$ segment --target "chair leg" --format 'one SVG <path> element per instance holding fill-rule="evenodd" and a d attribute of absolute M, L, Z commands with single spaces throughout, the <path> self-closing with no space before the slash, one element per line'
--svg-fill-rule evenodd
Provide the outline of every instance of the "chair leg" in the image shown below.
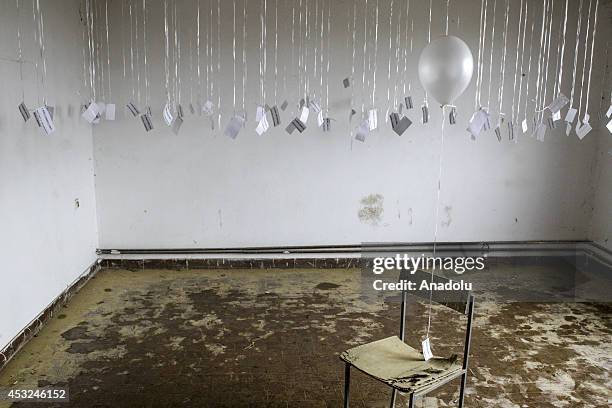
<path fill-rule="evenodd" d="M 350 380 L 350 372 L 351 366 L 349 363 L 345 363 L 345 374 L 344 395 L 344 408 L 348 408 L 349 406 L 349 400 Z"/>
<path fill-rule="evenodd" d="M 409 399 L 409 403 L 408 407 L 410 408 L 414 408 L 415 406 L 415 396 L 414 394 L 410 394 Z"/>
<path fill-rule="evenodd" d="M 391 399 L 390 408 L 395 408 L 396 394 L 396 389 L 392 389 Z"/>
<path fill-rule="evenodd" d="M 464 398 L 465 390 L 467 379 L 467 372 L 463 374 L 461 380 L 460 392 L 458 408 L 462 408 L 464 403 Z"/>

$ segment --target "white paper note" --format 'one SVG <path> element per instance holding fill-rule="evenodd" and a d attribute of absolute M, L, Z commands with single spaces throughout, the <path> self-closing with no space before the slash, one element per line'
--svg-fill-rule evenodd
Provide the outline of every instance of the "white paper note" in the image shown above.
<path fill-rule="evenodd" d="M 478 136 L 482 130 L 485 124 L 486 116 L 482 110 L 477 110 L 472 116 L 469 122 L 467 130 L 474 138 Z"/>
<path fill-rule="evenodd" d="M 115 112 L 116 108 L 115 104 L 106 104 L 105 117 L 106 120 L 113 121 L 115 120 Z"/>
<path fill-rule="evenodd" d="M 167 126 L 171 126 L 174 120 L 174 118 L 169 104 L 166 104 L 163 110 L 163 119 Z"/>
<path fill-rule="evenodd" d="M 213 103 L 209 100 L 207 101 L 206 101 L 202 108 L 202 112 L 208 115 L 212 115 L 213 113 Z"/>
<path fill-rule="evenodd" d="M 364 142 L 369 131 L 369 125 L 367 120 L 364 120 L 357 129 L 355 137 L 355 139 L 359 141 Z"/>
<path fill-rule="evenodd" d="M 526 117 L 521 123 L 521 125 L 523 133 L 526 133 L 528 130 L 528 125 Z"/>
<path fill-rule="evenodd" d="M 557 111 L 553 113 L 552 120 L 555 121 L 559 121 L 561 118 L 561 112 L 559 111 Z"/>
<path fill-rule="evenodd" d="M 548 107 L 549 110 L 554 113 L 560 111 L 569 101 L 569 99 L 564 95 L 560 93 L 558 97 L 554 100 L 551 103 Z"/>
<path fill-rule="evenodd" d="M 429 338 L 426 338 L 426 339 L 422 341 L 422 348 L 423 352 L 424 360 L 427 361 L 433 357 L 433 354 L 431 350 L 431 347 Z"/>
<path fill-rule="evenodd" d="M 264 115 L 259 122 L 256 128 L 256 133 L 261 136 L 264 133 L 269 129 L 269 124 L 266 115 Z"/>
<path fill-rule="evenodd" d="M 305 105 L 302 109 L 301 113 L 299 118 L 302 123 L 306 124 L 309 116 L 309 107 L 308 109 Z"/>
<path fill-rule="evenodd" d="M 260 123 L 262 119 L 265 115 L 265 111 L 263 106 L 257 106 L 256 109 L 256 114 L 255 119 L 257 123 Z"/>
<path fill-rule="evenodd" d="M 54 124 L 51 115 L 46 106 L 41 106 L 43 107 L 38 108 L 34 111 L 34 115 L 38 125 L 42 128 L 44 132 L 48 135 L 52 134 L 55 130 Z"/>
<path fill-rule="evenodd" d="M 606 117 L 609 118 L 612 116 L 612 103 L 606 113 Z"/>
<path fill-rule="evenodd" d="M 375 109 L 371 109 L 368 113 L 368 121 L 367 119 L 369 130 L 371 131 L 376 129 L 378 125 L 377 116 L 377 110 Z"/>
<path fill-rule="evenodd" d="M 581 126 L 576 128 L 576 133 L 579 139 L 582 140 L 592 129 L 592 128 L 589 123 L 585 123 Z"/>
<path fill-rule="evenodd" d="M 309 108 L 313 110 L 313 112 L 317 113 L 317 114 L 321 111 L 321 107 L 320 106 L 317 102 L 313 100 L 314 101 L 310 101 L 309 106 Z"/>
<path fill-rule="evenodd" d="M 612 119 L 611 119 L 606 126 L 607 128 L 610 132 L 611 134 L 612 132 Z"/>
<path fill-rule="evenodd" d="M 83 112 L 81 116 L 89 123 L 93 123 L 96 118 L 97 118 L 99 114 L 99 110 L 98 106 L 95 102 L 91 102 L 85 111 Z"/>
<path fill-rule="evenodd" d="M 574 120 L 577 113 L 577 110 L 574 108 L 570 108 L 567 113 L 565 119 L 566 122 L 573 123 Z"/>
<path fill-rule="evenodd" d="M 224 134 L 233 139 L 235 139 L 243 126 L 245 119 L 240 116 L 236 115 L 232 117 L 232 118 L 228 124 L 224 132 Z"/>

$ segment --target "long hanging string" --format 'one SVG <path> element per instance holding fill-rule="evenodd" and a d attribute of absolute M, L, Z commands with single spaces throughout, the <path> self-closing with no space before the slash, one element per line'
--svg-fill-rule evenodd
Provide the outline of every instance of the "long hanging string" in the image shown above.
<path fill-rule="evenodd" d="M 242 114 L 246 116 L 246 86 L 248 70 L 247 68 L 246 47 L 246 37 L 247 13 L 247 9 L 246 0 L 243 0 L 243 21 L 242 30 L 242 60 L 243 64 L 242 77 Z"/>
<path fill-rule="evenodd" d="M 112 101 L 112 93 L 110 69 L 110 52 L 109 31 L 108 8 L 108 0 L 105 0 L 105 32 L 106 36 L 107 66 L 107 71 L 108 89 L 108 93 L 109 101 Z M 145 64 L 146 66 L 146 59 Z"/>
<path fill-rule="evenodd" d="M 512 108 L 511 115 L 511 120 L 514 124 L 516 122 L 515 109 L 515 100 L 517 89 L 518 67 L 519 55 L 519 51 L 521 35 L 521 28 L 523 25 L 523 8 L 524 0 L 521 0 L 520 5 L 519 23 L 517 33 L 516 47 L 515 68 L 513 86 Z"/>
<path fill-rule="evenodd" d="M 502 57 L 500 79 L 498 96 L 498 100 L 499 104 L 498 111 L 500 118 L 503 114 L 503 101 L 505 78 L 506 55 L 507 45 L 507 37 L 509 17 L 509 0 L 506 0 L 506 6 L 504 20 L 505 18 L 503 37 L 503 52 Z"/>
<path fill-rule="evenodd" d="M 17 20 L 17 32 L 18 54 L 19 70 L 21 90 L 22 92 L 22 102 L 25 102 L 25 91 L 23 79 L 23 62 L 22 53 L 21 30 L 21 16 L 19 2 L 21 0 L 16 0 Z"/>
<path fill-rule="evenodd" d="M 528 69 L 526 83 L 525 106 L 524 111 L 525 119 L 528 111 L 529 96 L 530 80 L 531 76 L 532 56 L 533 42 L 535 22 L 535 15 L 532 21 L 531 27 L 530 42 L 529 52 Z"/>
<path fill-rule="evenodd" d="M 544 89 L 543 95 L 541 100 L 539 106 L 543 106 L 547 101 L 548 81 L 548 77 L 550 57 L 551 40 L 552 32 L 552 25 L 554 13 L 554 1 L 551 0 L 551 7 L 549 13 L 546 13 L 550 16 L 547 31 L 548 29 L 548 36 L 546 56 L 546 65 L 543 85 Z M 541 112 L 541 117 L 543 117 L 543 112 Z"/>
<path fill-rule="evenodd" d="M 327 116 L 329 116 L 329 91 L 330 71 L 331 49 L 331 1 L 327 0 L 327 4 L 328 8 L 327 13 L 327 54 L 326 77 L 326 101 L 325 103 Z"/>
<path fill-rule="evenodd" d="M 200 36 L 200 10 L 200 0 L 195 0 L 197 1 L 196 32 L 196 45 L 197 51 L 196 55 L 197 65 L 197 74 L 198 92 L 197 97 L 198 103 L 201 103 L 201 89 L 202 85 L 201 80 L 201 59 Z"/>
<path fill-rule="evenodd" d="M 445 110 L 447 106 L 443 104 L 442 109 L 441 142 L 440 144 L 438 178 L 436 197 L 436 204 L 434 234 L 433 251 L 433 255 L 435 258 L 437 251 L 438 223 L 441 192 L 441 182 L 443 171 L 443 163 L 444 141 L 445 119 L 446 115 Z M 429 299 L 428 316 L 428 323 L 427 327 L 426 338 L 429 338 L 431 323 L 433 289 L 430 289 Z M 430 287 L 433 287 L 434 274 L 432 267 L 430 277 Z"/>
<path fill-rule="evenodd" d="M 517 110 L 517 118 L 522 117 L 520 116 L 521 108 L 522 89 L 523 81 L 524 64 L 525 50 L 525 41 L 527 28 L 528 14 L 528 8 L 529 2 L 526 0 L 524 10 L 525 8 L 525 15 L 523 20 L 522 37 L 521 44 L 521 73 L 519 83 L 518 107 Z"/>
<path fill-rule="evenodd" d="M 379 21 L 379 0 L 376 0 L 375 23 L 375 37 L 374 42 L 375 40 L 374 51 L 374 67 L 373 78 L 372 97 L 371 106 L 374 107 L 375 103 L 376 86 L 377 74 L 377 69 L 378 43 Z"/>
<path fill-rule="evenodd" d="M 409 30 L 407 24 L 405 28 L 404 50 L 404 54 L 403 77 L 403 93 L 406 97 L 406 84 L 408 81 L 408 54 L 409 34 Z M 405 21 L 408 22 L 410 17 L 409 13 L 410 9 L 410 0 L 407 0 L 406 4 L 406 8 Z M 410 38 L 410 48 L 412 43 Z"/>
<path fill-rule="evenodd" d="M 484 71 L 484 63 L 485 53 L 484 55 L 486 40 L 487 24 L 488 0 L 481 0 L 481 32 L 479 40 L 479 45 L 478 68 L 476 88 L 475 101 L 475 109 L 478 109 L 482 106 L 481 99 L 482 84 Z"/>
<path fill-rule="evenodd" d="M 449 6 L 450 0 L 446 0 L 446 18 L 445 31 L 445 35 L 448 36 L 449 32 Z"/>
<path fill-rule="evenodd" d="M 496 8 L 497 0 L 495 0 L 493 7 L 493 21 L 491 39 L 491 49 L 489 65 L 489 72 L 488 95 L 487 106 L 490 111 L 491 104 L 491 96 L 492 74 L 493 63 L 494 45 L 495 36 L 496 20 Z"/>
<path fill-rule="evenodd" d="M 46 79 L 47 73 L 46 62 L 44 26 L 44 18 L 40 6 L 40 0 L 36 0 L 36 8 L 38 13 L 39 33 L 38 37 L 39 39 L 40 55 L 42 63 L 42 79 L 43 99 L 43 103 L 47 104 L 46 103 L 47 90 L 46 89 Z"/>
<path fill-rule="evenodd" d="M 142 6 L 143 22 L 143 46 L 144 68 L 145 95 L 145 106 L 148 107 L 149 103 L 150 95 L 148 74 L 149 70 L 147 58 L 147 39 L 146 35 L 147 31 L 146 23 L 147 19 L 147 8 L 146 1 L 148 0 L 143 0 Z"/>
<path fill-rule="evenodd" d="M 366 65 L 367 45 L 368 41 L 367 40 L 367 19 L 368 13 L 367 8 L 368 4 L 368 0 L 365 0 L 364 11 L 364 30 L 363 53 L 363 60 L 362 83 L 362 112 L 365 112 L 365 93 L 366 79 L 365 81 L 366 73 Z"/>
<path fill-rule="evenodd" d="M 391 105 L 390 93 L 391 87 L 391 72 L 392 38 L 392 30 L 393 26 L 392 21 L 393 14 L 394 0 L 391 0 L 390 4 L 389 23 L 389 40 L 388 63 L 388 71 L 387 84 L 388 82 L 387 91 L 387 100 L 390 107 Z"/>
<path fill-rule="evenodd" d="M 232 42 L 233 72 L 233 107 L 235 112 L 236 106 L 236 63 L 237 65 L 236 56 L 236 1 L 234 0 L 232 1 L 233 11 L 232 15 L 233 19 L 233 27 Z"/>
<path fill-rule="evenodd" d="M 165 76 L 166 100 L 167 103 L 170 103 L 170 97 L 169 74 L 169 39 L 168 16 L 168 7 L 167 0 L 164 0 L 164 28 L 165 50 L 164 66 Z"/>
<path fill-rule="evenodd" d="M 274 48 L 275 46 L 274 59 L 274 76 L 275 80 L 274 91 L 274 104 L 276 105 L 278 102 L 277 98 L 278 80 L 278 0 L 275 0 L 275 37 L 274 39 L 275 43 Z"/>
<path fill-rule="evenodd" d="M 563 26 L 562 41 L 559 62 L 559 68 L 558 73 L 557 86 L 555 96 L 559 95 L 562 84 L 563 73 L 564 59 L 564 54 L 566 39 L 567 22 L 568 10 L 568 4 L 569 0 L 565 0 L 565 8 L 563 22 Z"/>
<path fill-rule="evenodd" d="M 572 86 L 570 100 L 570 106 L 574 108 L 574 100 L 576 81 L 577 64 L 579 44 L 580 43 L 581 27 L 582 18 L 583 0 L 580 0 L 580 4 L 578 8 L 579 12 L 576 33 L 576 37 L 575 35 L 576 41 L 575 46 L 573 67 L 572 80 Z"/>
<path fill-rule="evenodd" d="M 540 43 L 537 62 L 536 92 L 534 100 L 535 104 L 534 110 L 538 111 L 538 106 L 540 94 L 541 80 L 541 74 L 542 60 L 543 58 L 542 53 L 544 46 L 544 40 L 545 36 L 546 24 L 548 0 L 544 0 L 542 11 L 542 19 L 540 23 L 541 28 L 540 39 Z M 534 121 L 536 118 L 534 116 Z"/>
<path fill-rule="evenodd" d="M 592 0 L 589 0 L 588 16 L 587 20 L 587 24 L 584 43 L 585 44 L 584 51 L 583 66 L 582 71 L 582 75 L 579 104 L 578 113 L 578 117 L 581 118 L 582 108 L 583 92 L 586 67 L 586 63 L 588 50 L 588 44 L 590 24 L 591 16 Z"/>
<path fill-rule="evenodd" d="M 594 25 L 592 39 L 590 61 L 588 80 L 587 90 L 586 97 L 586 101 L 585 114 L 589 113 L 588 112 L 591 81 L 594 48 L 596 35 L 599 0 L 596 0 L 595 12 L 594 21 Z"/>
<path fill-rule="evenodd" d="M 221 13 L 221 6 L 220 0 L 217 0 L 217 26 L 216 24 L 217 32 L 217 77 L 219 81 L 221 77 L 221 39 L 220 35 Z M 221 87 L 217 86 L 217 103 L 218 109 L 217 113 L 218 123 L 218 128 L 222 127 L 221 126 L 221 95 L 220 88 Z"/>

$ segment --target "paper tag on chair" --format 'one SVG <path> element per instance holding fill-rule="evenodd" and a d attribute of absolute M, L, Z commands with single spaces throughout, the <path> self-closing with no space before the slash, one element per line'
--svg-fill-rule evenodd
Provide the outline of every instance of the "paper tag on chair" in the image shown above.
<path fill-rule="evenodd" d="M 433 355 L 431 351 L 430 341 L 429 338 L 426 338 L 426 339 L 422 341 L 422 346 L 423 354 L 425 361 L 427 361 L 433 357 Z"/>

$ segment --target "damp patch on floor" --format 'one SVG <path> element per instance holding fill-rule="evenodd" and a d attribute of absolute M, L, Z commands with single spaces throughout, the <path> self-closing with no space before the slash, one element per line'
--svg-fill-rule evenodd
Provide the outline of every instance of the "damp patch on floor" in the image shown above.
<path fill-rule="evenodd" d="M 363 274 L 357 269 L 250 270 L 103 270 L 83 288 L 23 350 L 0 373 L 0 387 L 27 387 L 60 386 L 70 388 L 70 402 L 56 405 L 63 407 L 104 406 L 120 407 L 147 406 L 304 407 L 341 406 L 344 368 L 339 354 L 355 346 L 397 334 L 399 327 L 399 303 L 362 296 Z M 477 294 L 473 342 L 466 399 L 466 407 L 587 407 L 608 406 L 612 364 L 612 308 L 609 303 L 546 303 L 506 302 L 490 292 L 484 297 Z M 443 357 L 461 353 L 464 329 L 457 321 L 456 312 L 434 304 L 430 337 L 434 353 Z M 351 387 L 351 407 L 388 407 L 390 388 L 354 370 Z M 412 299 L 408 303 L 407 342 L 416 348 L 426 332 L 428 304 Z M 458 380 L 418 400 L 418 407 L 456 407 Z M 40 406 L 21 402 L 14 407 Z"/>

